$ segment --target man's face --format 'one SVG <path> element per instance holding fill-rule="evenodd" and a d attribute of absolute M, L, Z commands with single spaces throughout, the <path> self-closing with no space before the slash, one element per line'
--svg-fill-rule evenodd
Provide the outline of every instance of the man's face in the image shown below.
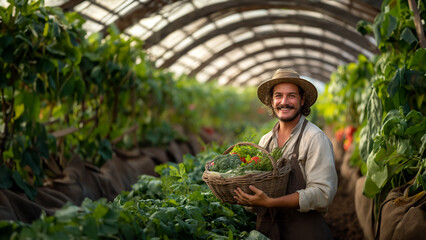
<path fill-rule="evenodd" d="M 272 102 L 272 106 L 274 111 L 274 115 L 281 121 L 286 122 L 290 122 L 297 118 L 300 115 L 301 109 L 304 103 L 304 98 L 301 98 L 298 86 L 294 84 L 290 83 L 281 83 L 276 85 L 273 89 Z"/>

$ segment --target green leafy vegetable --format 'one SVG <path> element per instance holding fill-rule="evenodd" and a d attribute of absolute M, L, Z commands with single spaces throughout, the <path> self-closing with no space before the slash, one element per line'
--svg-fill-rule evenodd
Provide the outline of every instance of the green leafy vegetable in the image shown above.
<path fill-rule="evenodd" d="M 234 155 L 228 154 L 224 155 L 219 155 L 214 158 L 211 167 L 209 168 L 211 171 L 215 171 L 223 173 L 236 168 L 241 165 L 241 162 L 239 156 L 235 154 Z"/>

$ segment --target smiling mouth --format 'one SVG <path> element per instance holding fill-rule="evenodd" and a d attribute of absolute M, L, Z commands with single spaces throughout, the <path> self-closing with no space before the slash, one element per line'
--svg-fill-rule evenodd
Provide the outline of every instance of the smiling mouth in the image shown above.
<path fill-rule="evenodd" d="M 294 107 L 293 106 L 285 105 L 281 105 L 279 106 L 275 109 L 284 111 L 294 109 Z"/>

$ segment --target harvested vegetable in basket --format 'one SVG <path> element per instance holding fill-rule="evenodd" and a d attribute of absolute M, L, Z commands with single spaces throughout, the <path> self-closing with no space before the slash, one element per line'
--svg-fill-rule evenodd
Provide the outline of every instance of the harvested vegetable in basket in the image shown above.
<path fill-rule="evenodd" d="M 255 147 L 250 145 L 236 145 L 228 154 L 216 156 L 211 163 L 209 170 L 221 173 L 227 173 L 233 175 L 243 175 L 248 172 L 255 171 L 273 171 L 273 166 L 270 160 L 267 155 Z M 272 157 L 275 161 L 281 157 L 282 153 L 282 148 L 275 148 L 271 153 Z"/>

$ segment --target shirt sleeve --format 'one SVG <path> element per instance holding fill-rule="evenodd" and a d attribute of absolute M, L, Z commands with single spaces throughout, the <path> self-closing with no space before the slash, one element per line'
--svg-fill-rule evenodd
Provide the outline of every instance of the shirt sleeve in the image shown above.
<path fill-rule="evenodd" d="M 314 134 L 306 147 L 307 154 L 304 168 L 306 183 L 306 188 L 297 191 L 299 194 L 299 200 L 300 212 L 307 212 L 311 210 L 316 210 L 319 212 L 326 212 L 328 207 L 331 203 L 337 190 L 337 182 L 338 180 L 334 162 L 334 154 L 331 142 L 323 132 L 321 132 Z"/>

